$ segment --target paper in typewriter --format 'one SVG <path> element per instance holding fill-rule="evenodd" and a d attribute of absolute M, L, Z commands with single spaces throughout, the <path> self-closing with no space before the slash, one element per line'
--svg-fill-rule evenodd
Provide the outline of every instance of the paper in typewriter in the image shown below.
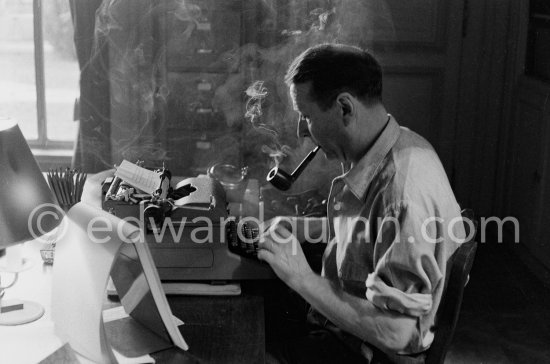
<path fill-rule="evenodd" d="M 124 159 L 123 162 L 116 168 L 115 176 L 119 177 L 125 182 L 138 189 L 146 193 L 151 194 L 159 188 L 161 182 L 159 176 L 156 172 L 138 166 Z"/>

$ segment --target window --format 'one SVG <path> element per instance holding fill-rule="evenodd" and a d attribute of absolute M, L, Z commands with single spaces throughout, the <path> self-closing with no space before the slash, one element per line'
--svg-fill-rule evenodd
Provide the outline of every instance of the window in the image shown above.
<path fill-rule="evenodd" d="M 23 133 L 33 148 L 70 148 L 74 143 L 77 125 L 74 121 L 74 113 L 75 101 L 79 94 L 79 69 L 74 48 L 72 20 L 68 0 L 0 0 L 0 86 L 0 115 L 16 119 Z"/>

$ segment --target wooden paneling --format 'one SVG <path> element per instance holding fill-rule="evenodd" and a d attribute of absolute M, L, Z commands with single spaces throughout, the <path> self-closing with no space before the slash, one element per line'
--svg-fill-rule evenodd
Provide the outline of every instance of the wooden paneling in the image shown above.
<path fill-rule="evenodd" d="M 385 73 L 384 93 L 383 96 L 384 103 L 390 112 L 397 120 L 402 125 L 407 127 L 426 138 L 433 144 L 438 144 L 439 130 L 442 124 L 439 119 L 441 104 L 441 99 L 440 86 L 442 82 L 442 70 L 436 69 L 409 68 L 401 70 L 397 69 L 393 69 Z"/>
<path fill-rule="evenodd" d="M 342 3 L 339 9 L 340 16 L 345 18 L 342 30 L 346 40 L 356 43 L 372 43 L 376 47 L 381 46 L 390 46 L 395 49 L 400 49 L 437 48 L 441 50 L 447 46 L 446 39 L 449 10 L 451 7 L 449 2 L 437 0 L 411 0 L 407 1 L 397 0 L 374 0 L 370 1 L 346 1 Z M 455 12 L 454 16 L 461 16 Z"/>
<path fill-rule="evenodd" d="M 550 231 L 550 226 L 547 221 L 550 211 L 550 165 L 549 161 L 550 147 L 547 142 L 550 138 L 550 105 L 548 105 L 548 96 L 550 92 L 550 85 L 533 79 L 523 78 L 518 89 L 518 97 L 515 122 L 513 130 L 512 151 L 513 161 L 508 200 L 508 215 L 518 218 L 520 225 L 520 240 L 534 257 L 550 269 L 550 242 L 548 238 Z"/>
<path fill-rule="evenodd" d="M 460 73 L 460 58 L 462 43 L 462 14 L 464 8 L 463 1 L 426 0 L 402 1 L 387 1 L 394 28 L 394 38 L 391 42 L 383 36 L 375 41 L 373 47 L 384 68 L 384 102 L 389 112 L 395 116 L 399 122 L 428 139 L 437 151 L 454 189 L 453 178 L 455 154 L 461 150 L 456 145 L 456 118 Z"/>
<path fill-rule="evenodd" d="M 508 137 L 512 120 L 511 116 L 513 101 L 512 96 L 517 80 L 516 55 L 519 39 L 517 24 L 519 16 L 517 6 L 522 0 L 487 0 L 473 1 L 469 0 L 468 5 L 469 10 L 464 34 L 461 61 L 461 70 L 455 138 L 458 151 L 454 153 L 454 165 L 453 178 L 457 196 L 464 206 L 473 208 L 477 216 L 502 215 L 500 192 L 507 179 L 504 172 L 508 167 L 505 156 L 509 153 Z"/>
<path fill-rule="evenodd" d="M 410 0 L 406 2 L 399 0 L 388 0 L 387 4 L 390 10 L 395 30 L 395 37 L 402 45 L 411 43 L 416 46 L 439 47 L 444 46 L 443 42 L 445 38 L 447 20 L 446 18 L 447 2 L 435 0 Z M 382 29 L 375 30 L 376 39 L 383 41 L 391 41 L 390 34 Z M 449 14 L 449 16 L 456 16 L 456 14 Z"/>
<path fill-rule="evenodd" d="M 519 81 L 524 72 L 524 68 L 527 42 L 528 16 L 529 2 L 518 0 L 511 0 L 511 14 L 515 14 L 510 19 L 508 26 L 510 36 L 507 41 L 508 47 L 513 50 L 509 54 L 506 72 L 506 81 L 507 89 L 503 100 L 504 110 L 499 136 L 499 154 L 504 157 L 499 158 L 495 164 L 497 171 L 496 180 L 497 182 L 493 198 L 494 200 L 493 213 L 498 216 L 503 216 L 508 215 L 509 196 L 511 196 L 510 183 L 512 179 L 513 171 L 511 164 L 512 158 L 510 152 L 514 150 L 510 146 L 513 142 L 515 135 L 512 130 L 512 126 L 516 119 L 516 115 L 513 111 L 516 106 L 517 97 L 521 92 L 518 87 Z"/>
<path fill-rule="evenodd" d="M 511 182 L 513 192 L 510 196 L 510 205 L 509 215 L 519 219 L 521 228 L 521 239 L 526 245 L 537 240 L 538 235 L 540 217 L 534 214 L 539 210 L 541 198 L 541 179 L 542 175 L 540 159 L 543 150 L 541 137 L 543 133 L 543 118 L 542 109 L 537 105 L 523 99 L 518 105 L 517 122 L 514 129 L 517 133 L 514 142 L 514 151 L 512 168 L 514 172 Z M 530 93 L 525 95 L 534 96 Z"/>

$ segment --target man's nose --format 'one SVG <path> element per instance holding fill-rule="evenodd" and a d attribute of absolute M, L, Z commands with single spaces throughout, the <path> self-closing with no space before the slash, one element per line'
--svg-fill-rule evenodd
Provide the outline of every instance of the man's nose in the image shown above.
<path fill-rule="evenodd" d="M 305 118 L 301 117 L 300 117 L 298 121 L 297 134 L 298 138 L 302 138 L 309 137 L 311 136 Z"/>

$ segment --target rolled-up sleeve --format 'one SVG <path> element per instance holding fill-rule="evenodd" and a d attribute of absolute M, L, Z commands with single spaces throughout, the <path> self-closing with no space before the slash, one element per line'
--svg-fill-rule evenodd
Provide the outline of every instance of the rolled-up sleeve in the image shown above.
<path fill-rule="evenodd" d="M 410 349 L 414 352 L 428 347 L 433 339 L 433 334 L 429 330 L 433 322 L 433 310 L 437 309 L 434 299 L 435 294 L 443 283 L 444 277 L 441 264 L 436 258 L 436 251 L 440 242 L 444 237 L 443 224 L 424 210 L 404 201 L 393 206 L 386 211 L 378 226 L 377 233 L 377 244 L 376 249 L 378 257 L 374 271 L 366 278 L 366 298 L 382 311 L 388 311 L 418 318 L 418 335 L 414 335 L 416 339 L 411 337 Z M 423 320 L 426 316 L 430 316 L 430 320 Z"/>

